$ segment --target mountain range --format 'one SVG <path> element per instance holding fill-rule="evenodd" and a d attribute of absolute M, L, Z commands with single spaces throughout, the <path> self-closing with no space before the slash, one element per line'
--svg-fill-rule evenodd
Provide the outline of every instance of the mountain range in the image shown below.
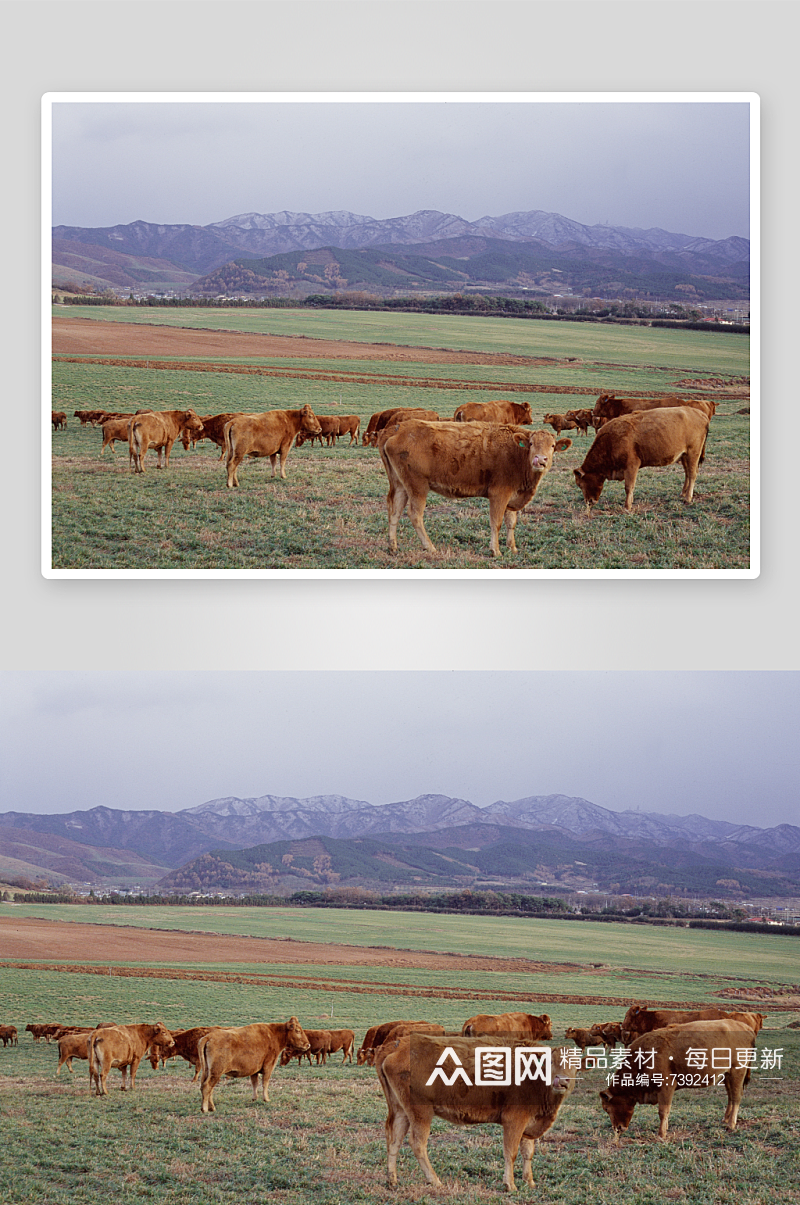
<path fill-rule="evenodd" d="M 102 886 L 131 884 L 175 890 L 295 890 L 299 884 L 462 886 L 509 883 L 638 894 L 699 893 L 733 897 L 800 894 L 800 828 L 787 824 L 765 829 L 702 817 L 634 811 L 614 812 L 585 800 L 559 795 L 535 796 L 478 807 L 466 800 L 436 794 L 380 805 L 333 795 L 299 798 L 266 795 L 252 798 L 224 797 L 176 812 L 113 809 L 103 806 L 64 814 L 0 813 L 0 877 Z"/>
<path fill-rule="evenodd" d="M 198 295 L 223 291 L 285 295 L 323 290 L 366 289 L 385 294 L 418 289 L 509 289 L 550 295 L 571 292 L 605 296 L 633 295 L 690 301 L 705 298 L 748 297 L 750 241 L 737 236 L 714 240 L 660 230 L 582 224 L 561 215 L 535 210 L 467 221 L 453 214 L 424 210 L 410 215 L 382 220 L 343 211 L 314 214 L 289 212 L 240 214 L 205 226 L 136 222 L 99 229 L 60 225 L 53 228 L 53 284 L 64 289 L 70 282 L 138 291 L 169 289 Z"/>

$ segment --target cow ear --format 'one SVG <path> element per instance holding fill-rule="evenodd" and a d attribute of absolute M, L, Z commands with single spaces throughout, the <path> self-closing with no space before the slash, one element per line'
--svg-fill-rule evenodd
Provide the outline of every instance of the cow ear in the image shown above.
<path fill-rule="evenodd" d="M 572 445 L 572 438 L 563 438 L 556 442 L 554 450 L 559 451 L 565 450 Z"/>
<path fill-rule="evenodd" d="M 530 445 L 530 441 L 528 437 L 517 435 L 516 437 L 516 441 L 518 445 L 521 449 L 527 449 Z"/>

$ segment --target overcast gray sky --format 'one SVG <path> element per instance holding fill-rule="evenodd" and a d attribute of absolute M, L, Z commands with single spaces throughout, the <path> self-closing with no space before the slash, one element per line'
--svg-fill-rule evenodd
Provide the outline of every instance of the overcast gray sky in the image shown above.
<path fill-rule="evenodd" d="M 739 102 L 457 102 L 243 102 L 61 101 L 53 105 L 53 224 L 102 227 L 133 222 L 204 225 L 243 213 L 350 211 L 382 220 L 427 209 L 455 214 L 469 221 L 515 211 L 538 210 L 558 213 L 582 223 L 661 229 L 710 238 L 749 237 L 749 106 Z"/>
<path fill-rule="evenodd" d="M 476 672 L 60 672 L 0 673 L 0 811 L 63 812 L 103 805 L 114 808 L 178 810 L 220 797 L 343 795 L 377 805 L 437 792 L 479 804 L 556 793 L 583 798 L 607 808 L 701 815 L 764 827 L 800 822 L 798 733 L 800 673 Z"/>

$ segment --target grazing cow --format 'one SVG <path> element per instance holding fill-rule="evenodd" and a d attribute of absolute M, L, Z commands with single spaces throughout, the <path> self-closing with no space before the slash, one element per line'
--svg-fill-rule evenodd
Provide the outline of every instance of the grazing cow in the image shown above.
<path fill-rule="evenodd" d="M 202 1026 L 182 1030 L 170 1031 L 173 1045 L 165 1047 L 158 1039 L 151 1045 L 148 1058 L 154 1070 L 160 1061 L 163 1068 L 168 1058 L 183 1057 L 194 1069 L 194 1075 L 191 1082 L 195 1082 L 200 1074 L 199 1048 L 199 1041 L 216 1027 Z"/>
<path fill-rule="evenodd" d="M 626 1045 L 636 1038 L 668 1025 L 681 1024 L 704 1020 L 731 1019 L 750 1026 L 756 1035 L 760 1032 L 765 1017 L 759 1013 L 725 1010 L 713 1007 L 696 1010 L 688 1010 L 650 1009 L 642 1005 L 636 1004 L 629 1007 L 620 1025 L 620 1038 Z"/>
<path fill-rule="evenodd" d="M 201 1108 L 204 1113 L 215 1111 L 213 1091 L 224 1075 L 233 1078 L 250 1077 L 253 1093 L 253 1100 L 257 1100 L 257 1084 L 260 1073 L 262 1082 L 262 1096 L 265 1103 L 269 1100 L 268 1085 L 271 1074 L 282 1051 L 287 1048 L 302 1051 L 310 1049 L 310 1043 L 296 1017 L 291 1017 L 287 1023 L 252 1024 L 243 1027 L 215 1029 L 199 1042 L 199 1052 L 201 1067 Z"/>
<path fill-rule="evenodd" d="M 346 435 L 350 435 L 350 447 L 354 442 L 357 446 L 360 427 L 360 416 L 354 414 L 352 415 L 339 415 L 339 436 L 342 437 Z"/>
<path fill-rule="evenodd" d="M 102 421 L 106 414 L 104 410 L 95 409 L 97 410 L 76 410 L 73 416 L 78 417 L 82 426 L 89 424 L 93 427 L 98 423 Z"/>
<path fill-rule="evenodd" d="M 72 1073 L 72 1059 L 76 1058 L 88 1060 L 89 1056 L 88 1046 L 93 1030 L 86 1032 L 71 1032 L 63 1033 L 58 1038 L 59 1059 L 56 1072 L 57 1076 L 65 1063 L 70 1073 Z"/>
<path fill-rule="evenodd" d="M 552 1039 L 551 1020 L 548 1014 L 537 1016 L 519 1012 L 496 1014 L 498 1015 L 484 1014 L 477 1015 L 467 1020 L 462 1027 L 462 1036 L 475 1037 L 486 1035 L 504 1035 L 522 1039 L 535 1040 Z"/>
<path fill-rule="evenodd" d="M 523 1180 L 533 1186 L 531 1163 L 536 1140 L 550 1129 L 564 1100 L 574 1089 L 576 1069 L 554 1074 L 550 1086 L 542 1080 L 529 1077 L 514 1085 L 469 1086 L 459 1079 L 449 1084 L 442 1078 L 432 1078 L 444 1049 L 442 1040 L 408 1036 L 401 1039 L 397 1048 L 380 1053 L 376 1062 L 377 1073 L 387 1102 L 388 1114 L 385 1125 L 387 1145 L 388 1182 L 393 1188 L 397 1183 L 397 1156 L 406 1134 L 429 1185 L 440 1188 L 441 1182 L 428 1159 L 427 1146 L 433 1116 L 458 1125 L 489 1123 L 502 1125 L 503 1131 L 504 1172 L 503 1183 L 509 1192 L 515 1191 L 514 1164 L 521 1148 Z M 446 1042 L 464 1068 L 472 1068 L 479 1040 L 447 1037 Z M 513 1049 L 525 1044 L 512 1040 L 507 1044 Z M 560 1051 L 554 1051 L 554 1070 L 560 1059 Z"/>
<path fill-rule="evenodd" d="M 530 404 L 526 402 L 520 403 L 504 400 L 498 400 L 482 403 L 476 402 L 460 404 L 454 412 L 454 421 L 461 422 L 481 421 L 497 423 L 507 423 L 515 425 L 529 424 L 533 422 Z"/>
<path fill-rule="evenodd" d="M 51 417 L 52 425 L 54 430 L 67 429 L 67 416 L 65 412 L 55 411 L 51 411 Z"/>
<path fill-rule="evenodd" d="M 660 1122 L 658 1136 L 661 1141 L 666 1139 L 672 1099 L 677 1088 L 713 1085 L 717 1076 L 723 1077 L 728 1100 L 723 1122 L 731 1131 L 735 1130 L 743 1089 L 750 1077 L 746 1054 L 755 1047 L 756 1036 L 751 1026 L 729 1019 L 719 1019 L 672 1025 L 648 1033 L 632 1041 L 626 1062 L 629 1072 L 614 1076 L 609 1087 L 600 1092 L 601 1105 L 611 1118 L 615 1143 L 619 1143 L 621 1133 L 628 1128 L 637 1103 L 657 1104 Z"/>
<path fill-rule="evenodd" d="M 242 414 L 231 420 L 224 428 L 228 489 L 238 487 L 238 468 L 247 455 L 254 458 L 269 456 L 274 478 L 277 463 L 280 458 L 280 477 L 286 479 L 285 466 L 289 451 L 300 429 L 317 434 L 321 434 L 321 426 L 310 405 L 306 404 L 299 410 L 277 410 L 255 415 Z"/>
<path fill-rule="evenodd" d="M 445 1034 L 444 1028 L 440 1024 L 424 1022 L 413 1022 L 393 1025 L 383 1037 L 381 1043 L 377 1043 L 367 1060 L 370 1065 L 374 1065 L 381 1051 L 395 1048 L 401 1038 L 412 1034 L 424 1034 L 430 1036 L 441 1036 Z"/>
<path fill-rule="evenodd" d="M 58 1023 L 34 1023 L 26 1025 L 26 1031 L 30 1032 L 37 1043 L 43 1036 L 48 1044 L 53 1037 L 57 1037 L 61 1027 Z"/>
<path fill-rule="evenodd" d="M 621 1023 L 595 1023 L 590 1028 L 590 1033 L 594 1040 L 593 1044 L 600 1042 L 608 1049 L 613 1049 L 617 1043 L 622 1043 L 621 1027 Z"/>
<path fill-rule="evenodd" d="M 338 416 L 322 416 L 316 415 L 320 428 L 319 433 L 306 431 L 302 429 L 298 431 L 295 441 L 295 447 L 302 447 L 307 440 L 313 448 L 314 440 L 319 440 L 320 445 L 330 447 L 334 446 L 340 433 Z"/>
<path fill-rule="evenodd" d="M 390 552 L 397 552 L 397 525 L 407 503 L 412 524 L 425 550 L 432 553 L 437 551 L 425 530 L 423 518 L 427 495 L 430 490 L 449 498 L 484 497 L 489 499 L 490 551 L 493 556 L 499 556 L 499 529 L 505 519 L 507 547 L 511 553 L 516 552 L 514 531 L 519 511 L 530 502 L 551 465 L 554 453 L 571 445 L 571 439 L 556 441 L 554 436 L 544 431 L 529 431 L 519 426 L 474 422 L 458 423 L 409 421 L 380 439 L 378 446 L 389 483 L 387 499 Z"/>
<path fill-rule="evenodd" d="M 115 452 L 114 444 L 116 440 L 122 440 L 129 441 L 129 428 L 133 415 L 119 417 L 107 418 L 101 425 L 103 440 L 101 448 L 101 455 L 108 445 L 114 454 Z"/>
<path fill-rule="evenodd" d="M 699 465 L 704 460 L 709 418 L 697 408 L 675 407 L 638 412 L 612 419 L 600 429 L 580 468 L 573 469 L 576 482 L 589 508 L 599 501 L 605 480 L 625 480 L 625 511 L 631 514 L 634 489 L 640 467 L 664 467 L 679 461 L 684 468 L 685 480 L 680 497 L 686 504 L 691 503 Z"/>
<path fill-rule="evenodd" d="M 575 1046 L 581 1049 L 582 1053 L 588 1047 L 596 1045 L 602 1040 L 589 1029 L 572 1027 L 565 1029 L 565 1038 L 573 1041 Z"/>
<path fill-rule="evenodd" d="M 592 409 L 581 409 L 577 410 L 568 410 L 565 416 L 573 421 L 575 426 L 581 435 L 587 435 L 589 426 L 594 426 L 594 417 Z"/>
<path fill-rule="evenodd" d="M 192 448 L 200 440 L 209 439 L 220 448 L 219 460 L 224 459 L 225 451 L 224 429 L 228 422 L 237 416 L 242 412 L 226 412 L 210 416 L 199 416 L 203 431 L 196 436 L 192 435 Z"/>
<path fill-rule="evenodd" d="M 542 421 L 552 426 L 557 434 L 559 437 L 563 429 L 578 429 L 578 422 L 568 414 L 549 413 L 545 414 Z"/>
<path fill-rule="evenodd" d="M 129 435 L 129 445 L 135 473 L 145 473 L 144 460 L 149 446 L 157 449 L 158 456 L 157 467 L 161 469 L 161 455 L 164 450 L 164 469 L 169 467 L 170 454 L 175 441 L 186 429 L 190 434 L 202 431 L 202 422 L 192 409 L 183 411 L 145 412 L 134 415 L 130 422 Z"/>
<path fill-rule="evenodd" d="M 152 1024 L 146 1023 L 99 1028 L 90 1035 L 88 1044 L 90 1079 L 90 1087 L 94 1085 L 97 1095 L 108 1095 L 107 1080 L 111 1067 L 120 1067 L 122 1074 L 121 1091 L 126 1091 L 126 1072 L 130 1078 L 130 1089 L 134 1090 L 137 1068 L 154 1039 L 167 1046 L 172 1042 L 171 1036 L 162 1022 Z"/>
<path fill-rule="evenodd" d="M 305 1057 L 311 1065 L 311 1056 L 314 1055 L 316 1065 L 327 1063 L 327 1057 L 331 1050 L 332 1037 L 330 1030 L 319 1030 L 305 1029 L 304 1031 L 309 1043 L 308 1050 L 299 1050 L 295 1048 L 284 1049 L 280 1057 L 280 1065 L 285 1066 L 296 1056 L 299 1067 Z"/>
<path fill-rule="evenodd" d="M 374 413 L 370 418 L 366 429 L 362 437 L 362 445 L 376 446 L 371 440 L 371 437 L 385 426 L 389 418 L 403 408 L 399 407 L 394 407 L 383 411 Z"/>
<path fill-rule="evenodd" d="M 389 1032 L 394 1028 L 400 1025 L 416 1026 L 422 1024 L 430 1024 L 425 1022 L 392 1021 L 373 1026 L 369 1029 L 357 1054 L 356 1062 L 359 1067 L 366 1063 L 370 1065 L 374 1062 L 374 1053 L 382 1044 Z"/>
<path fill-rule="evenodd" d="M 611 419 L 635 412 L 662 408 L 689 407 L 698 409 L 710 419 L 715 415 L 716 403 L 710 400 L 695 398 L 681 398 L 674 395 L 665 395 L 658 398 L 618 398 L 613 394 L 602 394 L 597 400 L 592 412 L 595 421 L 593 424 L 599 429 Z"/>
<path fill-rule="evenodd" d="M 354 1032 L 348 1029 L 330 1030 L 331 1036 L 330 1054 L 332 1054 L 342 1050 L 343 1054 L 342 1063 L 346 1061 L 352 1063 L 352 1059 L 354 1046 Z"/>
<path fill-rule="evenodd" d="M 400 424 L 413 420 L 432 422 L 441 422 L 439 414 L 431 410 L 411 408 L 403 410 L 396 410 L 381 428 L 369 434 L 366 441 L 370 447 L 377 447 L 382 433 L 394 432 Z"/>
<path fill-rule="evenodd" d="M 0 1039 L 2 1039 L 4 1047 L 9 1044 L 13 1046 L 18 1044 L 18 1035 L 16 1027 L 12 1025 L 0 1025 Z"/>

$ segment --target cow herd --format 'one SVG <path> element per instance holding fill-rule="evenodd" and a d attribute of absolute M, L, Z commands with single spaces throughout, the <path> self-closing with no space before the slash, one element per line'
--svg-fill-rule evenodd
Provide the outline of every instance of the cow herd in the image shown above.
<path fill-rule="evenodd" d="M 397 552 L 397 526 L 405 510 L 425 552 L 437 552 L 422 522 L 427 496 L 431 491 L 447 498 L 485 497 L 489 500 L 490 555 L 500 556 L 499 531 L 505 523 L 507 551 L 516 553 L 515 530 L 518 514 L 531 501 L 553 463 L 554 455 L 573 444 L 560 433 L 570 429 L 586 436 L 591 426 L 596 434 L 582 465 L 572 472 L 588 511 L 598 502 L 606 479 L 625 481 L 625 511 L 631 514 L 636 477 L 642 467 L 663 467 L 679 462 L 685 471 L 681 500 L 691 504 L 699 466 L 704 461 L 709 424 L 716 410 L 716 403 L 695 398 L 620 398 L 608 393 L 599 396 L 593 408 L 545 414 L 543 421 L 556 432 L 527 429 L 533 422 L 530 404 L 501 400 L 458 405 L 451 421 L 423 408 L 391 408 L 372 415 L 362 436 L 362 446 L 377 447 L 389 486 L 387 498 L 389 552 Z M 238 470 L 245 458 L 269 457 L 273 474 L 285 479 L 289 449 L 317 440 L 332 447 L 338 438 L 349 435 L 349 443 L 358 445 L 359 415 L 317 416 L 308 403 L 300 409 L 198 416 L 193 409 L 117 415 L 103 410 L 74 411 L 83 425 L 102 426 L 101 454 L 117 440 L 127 441 L 132 471 L 144 474 L 147 450 L 157 450 L 159 467 L 168 468 L 171 448 L 179 438 L 185 449 L 206 438 L 218 446 L 226 463 L 226 485 L 230 490 L 239 487 Z M 53 429 L 66 428 L 66 414 L 53 411 Z"/>
<path fill-rule="evenodd" d="M 612 1062 L 620 1073 L 607 1076 L 608 1086 L 599 1093 L 601 1107 L 610 1118 L 616 1145 L 629 1125 L 637 1103 L 657 1104 L 659 1117 L 658 1139 L 666 1139 L 673 1095 L 680 1088 L 724 1083 L 728 1100 L 722 1124 L 734 1131 L 743 1092 L 755 1062 L 755 1042 L 764 1020 L 763 1014 L 707 1008 L 693 1011 L 660 1010 L 634 1004 L 620 1022 L 597 1022 L 588 1028 L 568 1027 L 564 1036 L 570 1045 L 544 1046 L 553 1036 L 550 1016 L 524 1013 L 481 1014 L 468 1018 L 457 1033 L 433 1022 L 400 1020 L 374 1025 L 367 1032 L 356 1055 L 356 1065 L 374 1067 L 389 1110 L 385 1124 L 389 1184 L 397 1184 L 397 1154 L 406 1135 L 429 1184 L 442 1184 L 428 1160 L 427 1143 L 433 1116 L 461 1125 L 492 1123 L 502 1125 L 506 1190 L 514 1191 L 514 1163 L 521 1150 L 523 1179 L 531 1185 L 531 1162 L 536 1140 L 550 1129 L 585 1068 L 598 1065 L 590 1057 L 624 1044 Z M 305 1030 L 295 1016 L 284 1022 L 258 1023 L 235 1027 L 206 1026 L 169 1031 L 161 1022 L 123 1025 L 106 1022 L 92 1028 L 54 1024 L 27 1024 L 34 1040 L 56 1041 L 60 1053 L 56 1075 L 65 1063 L 71 1072 L 73 1057 L 88 1060 L 90 1093 L 106 1097 L 109 1071 L 120 1069 L 123 1089 L 134 1089 L 138 1064 L 147 1056 L 153 1069 L 178 1056 L 194 1066 L 194 1083 L 199 1077 L 202 1113 L 215 1112 L 213 1091 L 224 1078 L 250 1078 L 254 1102 L 261 1082 L 261 1099 L 269 1101 L 268 1084 L 278 1060 L 285 1067 L 295 1058 L 324 1064 L 329 1054 L 342 1051 L 342 1061 L 353 1061 L 353 1030 Z M 486 1052 L 528 1070 L 520 1077 L 470 1080 L 468 1072 Z M 553 1075 L 531 1073 L 531 1059 L 546 1055 Z M 5 1025 L 0 1028 L 4 1044 L 18 1041 L 15 1026 Z M 714 1068 L 714 1075 L 698 1076 L 697 1067 Z"/>

